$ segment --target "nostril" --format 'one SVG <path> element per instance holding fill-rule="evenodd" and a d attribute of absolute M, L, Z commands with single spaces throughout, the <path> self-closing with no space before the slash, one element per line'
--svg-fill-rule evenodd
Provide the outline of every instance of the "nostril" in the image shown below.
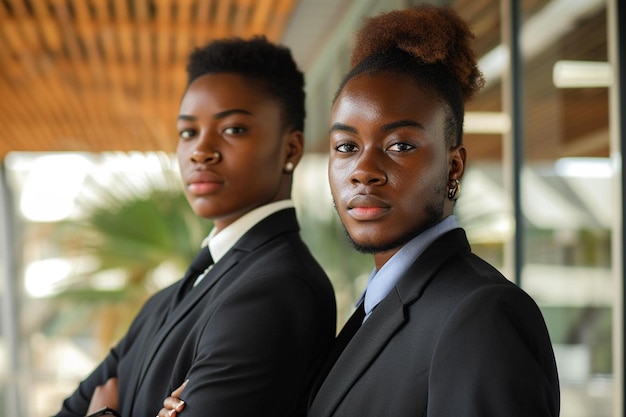
<path fill-rule="evenodd" d="M 216 163 L 218 163 L 222 158 L 221 153 L 218 151 L 214 151 L 207 162 Z"/>
<path fill-rule="evenodd" d="M 191 154 L 191 158 L 194 162 L 215 164 L 221 161 L 222 157 L 221 153 L 218 151 L 211 152 L 207 152 L 200 150 L 196 150 Z"/>
<path fill-rule="evenodd" d="M 191 159 L 195 162 L 205 162 L 207 158 L 207 153 L 203 152 L 204 151 L 195 150 L 191 155 Z"/>

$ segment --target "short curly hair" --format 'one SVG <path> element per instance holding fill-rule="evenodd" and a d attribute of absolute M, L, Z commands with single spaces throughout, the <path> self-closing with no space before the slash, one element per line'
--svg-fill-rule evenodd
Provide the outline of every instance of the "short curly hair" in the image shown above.
<path fill-rule="evenodd" d="M 446 139 L 451 146 L 462 144 L 464 113 L 464 104 L 479 90 L 484 86 L 485 81 L 478 67 L 470 42 L 474 37 L 467 23 L 450 7 L 422 4 L 412 8 L 387 12 L 375 17 L 367 18 L 357 34 L 351 60 L 352 69 L 345 77 L 338 90 L 336 98 L 347 82 L 354 77 L 363 73 L 392 72 L 409 76 L 421 85 L 432 89 L 448 106 L 448 114 L 446 125 Z"/>
<path fill-rule="evenodd" d="M 291 52 L 287 47 L 270 42 L 263 36 L 255 36 L 249 39 L 244 39 L 236 37 L 215 40 L 202 47 L 194 49 L 190 55 L 187 67 L 187 87 L 197 78 L 206 74 L 223 73 L 233 73 L 242 75 L 259 84 L 260 90 L 279 102 L 282 108 L 285 127 L 295 130 L 304 131 L 305 107 L 305 82 L 304 77 L 293 58 Z"/>

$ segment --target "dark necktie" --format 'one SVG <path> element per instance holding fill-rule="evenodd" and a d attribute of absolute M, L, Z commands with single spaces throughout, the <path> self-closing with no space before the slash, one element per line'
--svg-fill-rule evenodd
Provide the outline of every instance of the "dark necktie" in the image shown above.
<path fill-rule="evenodd" d="M 310 405 L 326 377 L 347 345 L 356 333 L 362 324 L 365 316 L 364 301 L 361 301 L 353 314 L 346 323 L 336 338 L 330 351 L 322 365 L 312 388 L 309 399 Z"/>
<path fill-rule="evenodd" d="M 208 247 L 203 247 L 199 252 L 195 259 L 192 262 L 189 268 L 189 271 L 193 271 L 193 275 L 196 277 L 206 270 L 210 266 L 214 263 L 210 252 Z"/>
<path fill-rule="evenodd" d="M 199 252 L 195 259 L 194 259 L 186 272 L 184 282 L 183 282 L 177 295 L 177 303 L 181 301 L 186 294 L 191 291 L 198 276 L 204 272 L 207 268 L 213 264 L 213 260 L 208 247 L 203 247 Z"/>

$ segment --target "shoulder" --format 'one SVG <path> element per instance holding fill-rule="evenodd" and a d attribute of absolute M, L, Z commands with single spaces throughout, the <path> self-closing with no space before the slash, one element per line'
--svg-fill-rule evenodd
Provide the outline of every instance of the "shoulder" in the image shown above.
<path fill-rule="evenodd" d="M 541 315 L 538 306 L 528 293 L 505 277 L 498 269 L 472 253 L 467 252 L 455 255 L 449 258 L 434 276 L 425 291 L 425 295 L 434 296 L 442 306 L 450 309 L 450 313 L 475 309 L 483 311 L 496 311 L 510 315 Z"/>
<path fill-rule="evenodd" d="M 447 315 L 434 339 L 430 367 L 430 387 L 433 409 L 441 409 L 441 415 L 454 415 L 462 408 L 488 404 L 492 411 L 481 410 L 490 415 L 558 415 L 559 386 L 555 360 L 549 335 L 539 308 L 529 295 L 514 285 L 486 285 L 467 292 Z M 449 397 L 464 399 L 450 404 Z M 499 398 L 491 403 L 488 398 Z M 521 396 L 525 401 L 519 403 Z"/>
<path fill-rule="evenodd" d="M 544 367 L 552 367 L 554 361 L 549 334 L 542 314 L 536 302 L 523 290 L 509 281 L 495 280 L 478 275 L 476 279 L 479 284 L 468 286 L 449 299 L 454 301 L 449 303 L 440 311 L 441 317 L 435 352 L 455 351 L 461 346 L 468 352 L 472 352 L 471 358 L 482 351 L 486 356 L 486 360 L 494 359 L 499 355 L 514 361 L 517 354 L 532 357 L 537 361 L 542 363 Z"/>
<path fill-rule="evenodd" d="M 421 314 L 426 311 L 432 314 L 440 331 L 448 326 L 455 328 L 459 326 L 478 326 L 497 323 L 532 328 L 546 329 L 542 315 L 535 301 L 521 288 L 509 280 L 496 268 L 467 249 L 445 254 L 439 261 L 430 261 L 436 266 L 429 270 L 425 268 L 415 269 L 413 277 L 406 277 L 416 282 L 423 281 L 421 291 L 415 291 L 419 284 L 415 283 L 410 287 L 405 283 L 404 299 L 409 309 Z M 419 272 L 428 271 L 428 276 L 420 276 Z"/>
<path fill-rule="evenodd" d="M 241 261 L 242 265 L 249 274 L 249 281 L 278 282 L 287 287 L 294 286 L 306 286 L 316 291 L 320 289 L 331 290 L 330 281 L 327 275 L 301 238 L 298 232 L 291 232 L 281 234 L 268 241 L 251 252 Z"/>
<path fill-rule="evenodd" d="M 287 231 L 263 240 L 262 244 L 247 248 L 243 254 L 233 255 L 238 257 L 237 261 L 220 279 L 211 296 L 214 301 L 213 306 L 220 310 L 236 304 L 251 304 L 271 306 L 271 311 L 279 315 L 286 311 L 291 312 L 296 308 L 303 314 L 326 314 L 330 311 L 334 315 L 335 305 L 334 291 L 328 277 L 301 239 L 297 231 Z"/>
<path fill-rule="evenodd" d="M 451 318 L 457 321 L 467 323 L 473 320 L 490 317 L 489 323 L 492 325 L 498 322 L 509 322 L 518 325 L 527 323 L 534 327 L 533 323 L 539 321 L 543 327 L 543 319 L 539 308 L 535 301 L 524 291 L 514 284 L 507 281 L 488 283 L 464 292 L 451 312 Z"/>

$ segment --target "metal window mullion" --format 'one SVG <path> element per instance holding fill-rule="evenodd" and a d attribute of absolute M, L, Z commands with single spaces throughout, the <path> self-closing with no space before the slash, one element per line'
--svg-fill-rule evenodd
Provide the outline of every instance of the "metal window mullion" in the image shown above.
<path fill-rule="evenodd" d="M 613 205 L 616 215 L 616 221 L 612 230 L 612 269 L 614 278 L 613 323 L 613 350 L 614 416 L 626 417 L 624 402 L 626 392 L 624 381 L 626 374 L 626 362 L 624 358 L 624 336 L 626 332 L 626 318 L 624 306 L 626 299 L 626 271 L 625 267 L 626 251 L 624 240 L 626 233 L 626 213 L 624 201 L 626 194 L 626 173 L 623 166 L 623 154 L 626 147 L 626 131 L 624 124 L 626 117 L 626 53 L 626 4 L 621 0 L 608 0 L 607 5 L 607 13 L 608 21 L 607 40 L 609 47 L 609 58 L 613 71 L 613 82 L 609 90 L 610 102 L 609 128 L 610 134 L 611 158 L 615 171 L 614 200 Z"/>
<path fill-rule="evenodd" d="M 512 212 L 514 220 L 514 231 L 508 252 L 509 272 L 513 281 L 518 285 L 522 285 L 522 271 L 524 259 L 524 219 L 521 200 L 521 175 L 524 159 L 523 75 L 523 59 L 521 51 L 521 6 L 519 0 L 501 0 L 502 30 L 502 43 L 509 52 L 508 65 L 502 78 L 503 110 L 510 118 L 510 131 L 503 136 L 503 165 L 504 175 L 507 180 L 506 185 L 509 190 L 512 206 Z"/>

